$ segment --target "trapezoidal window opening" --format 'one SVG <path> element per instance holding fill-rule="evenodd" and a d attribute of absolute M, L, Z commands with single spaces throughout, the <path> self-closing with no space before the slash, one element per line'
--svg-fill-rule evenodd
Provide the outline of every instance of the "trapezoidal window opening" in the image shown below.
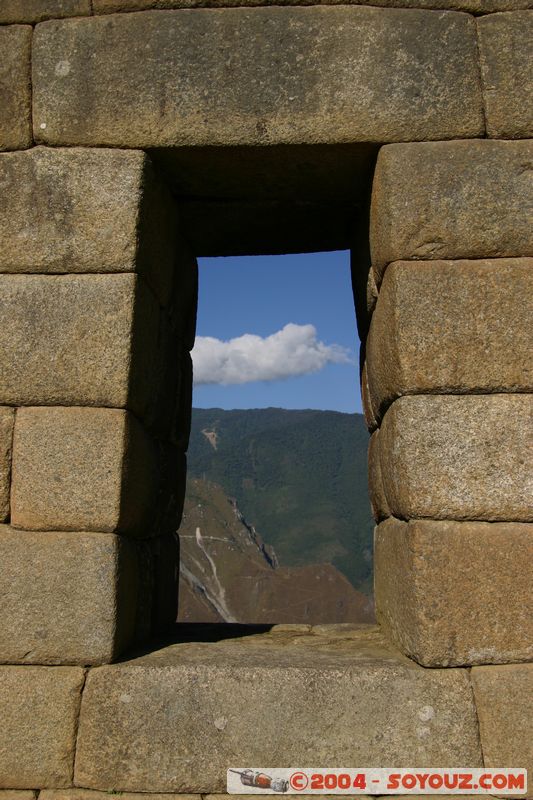
<path fill-rule="evenodd" d="M 367 488 L 368 435 L 362 412 L 358 375 L 359 348 L 350 275 L 350 257 L 347 250 L 293 255 L 208 258 L 199 259 L 199 301 L 197 333 L 193 354 L 194 376 L 192 424 L 188 455 L 188 472 L 184 514 L 180 529 L 180 557 L 179 622 L 306 623 L 370 622 L 374 620 L 372 589 L 372 519 Z"/>

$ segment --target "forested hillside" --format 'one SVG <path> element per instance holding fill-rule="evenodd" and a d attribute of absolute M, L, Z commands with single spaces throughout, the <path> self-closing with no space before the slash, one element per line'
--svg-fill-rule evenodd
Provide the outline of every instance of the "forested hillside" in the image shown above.
<path fill-rule="evenodd" d="M 367 593 L 371 591 L 371 547 L 373 526 L 368 499 L 366 459 L 368 436 L 362 415 L 325 411 L 272 409 L 224 411 L 219 409 L 194 409 L 188 460 L 189 476 L 218 483 L 228 495 L 235 498 L 248 523 L 256 528 L 267 543 L 273 546 L 281 564 L 288 566 L 331 563 L 344 573 L 356 588 Z"/>

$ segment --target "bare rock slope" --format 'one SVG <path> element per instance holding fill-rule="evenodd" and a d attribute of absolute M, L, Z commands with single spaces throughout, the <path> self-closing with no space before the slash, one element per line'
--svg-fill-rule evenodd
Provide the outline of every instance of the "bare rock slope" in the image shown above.
<path fill-rule="evenodd" d="M 274 550 L 265 544 L 253 527 L 247 524 L 237 506 L 218 485 L 199 479 L 191 479 L 189 483 L 182 526 L 180 530 L 181 564 L 179 608 L 179 620 L 199 622 L 217 621 L 259 623 L 369 622 L 373 619 L 372 601 L 354 588 L 344 575 L 329 563 L 294 567 L 280 566 Z"/>

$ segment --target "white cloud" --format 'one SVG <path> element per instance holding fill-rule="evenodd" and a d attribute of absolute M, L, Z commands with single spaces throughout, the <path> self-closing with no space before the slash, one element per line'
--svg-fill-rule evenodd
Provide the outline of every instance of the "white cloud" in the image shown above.
<path fill-rule="evenodd" d="M 329 363 L 353 363 L 348 350 L 338 345 L 327 345 L 317 339 L 317 331 L 313 325 L 300 325 L 289 323 L 277 332 L 264 338 L 251 334 L 246 334 L 228 341 L 224 341 L 210 337 L 197 337 L 192 355 L 194 367 L 194 384 L 241 384 L 256 381 L 273 381 L 307 374 L 319 371 Z"/>

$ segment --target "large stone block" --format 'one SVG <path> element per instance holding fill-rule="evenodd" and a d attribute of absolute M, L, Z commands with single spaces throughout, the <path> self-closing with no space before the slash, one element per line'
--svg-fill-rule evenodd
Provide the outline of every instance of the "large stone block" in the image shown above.
<path fill-rule="evenodd" d="M 477 667 L 472 670 L 472 680 L 479 722 L 485 767 L 498 767 L 505 765 L 522 767 L 528 769 L 528 786 L 527 797 L 533 798 L 533 750 L 531 746 L 533 739 L 533 664 L 485 667 Z"/>
<path fill-rule="evenodd" d="M 130 407 L 143 417 L 156 400 L 158 379 L 156 368 L 160 314 L 157 302 L 144 283 L 132 274 L 109 275 L 0 275 L 0 360 L 2 367 L 0 378 L 0 402 L 16 405 L 67 405 Z"/>
<path fill-rule="evenodd" d="M 91 14 L 91 0 L 3 0 L 0 9 L 0 24 L 25 23 L 37 23 L 47 19 L 87 15 Z"/>
<path fill-rule="evenodd" d="M 33 530 L 123 532 L 144 537 L 149 536 L 153 525 L 159 480 L 158 456 L 154 445 L 133 415 L 118 409 L 68 408 L 33 408 L 18 409 L 15 425 L 12 474 L 11 520 L 14 527 Z"/>
<path fill-rule="evenodd" d="M 16 530 L 8 526 L 0 526 L 0 557 L 2 568 L 0 575 L 0 662 L 31 664 L 96 664 L 107 663 L 117 657 L 132 640 L 137 598 L 137 565 L 134 545 L 125 538 L 104 533 L 62 532 L 32 532 Z"/>
<path fill-rule="evenodd" d="M 279 6 L 342 5 L 371 5 L 380 7 L 393 8 L 437 9 L 463 11 L 477 13 L 488 13 L 497 11 L 514 10 L 518 8 L 529 8 L 529 0 L 93 0 L 94 13 L 100 14 L 149 9 L 208 8 L 255 7 L 278 5 Z"/>
<path fill-rule="evenodd" d="M 465 259 L 533 256 L 533 231 L 530 223 L 533 193 L 528 175 L 533 159 L 533 142 L 478 141 L 436 142 L 388 145 L 382 148 L 378 157 L 374 181 L 371 214 L 371 247 L 373 264 L 379 281 L 387 263 L 403 259 L 418 260 Z"/>
<path fill-rule="evenodd" d="M 478 21 L 481 67 L 487 130 L 489 136 L 497 138 L 525 138 L 533 136 L 533 85 L 531 79 L 531 53 L 533 45 L 533 15 L 531 11 L 524 10 L 513 13 L 491 14 Z"/>
<path fill-rule="evenodd" d="M 419 520 L 406 522 L 391 518 L 377 527 L 375 537 L 375 590 L 378 619 L 387 633 L 404 652 L 426 667 L 526 661 L 533 657 L 533 597 L 531 591 L 531 575 L 533 571 L 533 525 L 517 523 L 458 522 Z"/>
<path fill-rule="evenodd" d="M 143 13 L 42 23 L 36 30 L 33 50 L 34 130 L 39 141 L 54 144 L 102 144 L 139 147 L 296 143 L 371 142 L 473 137 L 484 133 L 474 20 L 465 15 L 369 8 L 316 6 L 309 8 L 246 8 L 219 10 L 147 11 Z"/>
<path fill-rule="evenodd" d="M 19 25 L 0 28 L 0 49 L 2 56 L 0 67 L 0 150 L 13 150 L 28 147 L 32 142 L 30 57 L 32 36 L 32 27 Z"/>
<path fill-rule="evenodd" d="M 379 436 L 381 469 L 385 494 L 392 514 L 403 519 L 420 518 L 498 521 L 533 521 L 533 476 L 530 469 L 530 456 L 533 443 L 533 407 L 531 395 L 511 395 L 497 394 L 468 396 L 406 396 L 395 401 L 385 414 Z"/>
<path fill-rule="evenodd" d="M 80 696 L 84 680 L 84 670 L 78 667 L 0 666 L 0 706 L 2 710 L 2 721 L 0 727 L 0 788 L 28 788 L 52 786 L 63 787 L 71 785 L 76 741 L 76 729 L 80 704 Z"/>
<path fill-rule="evenodd" d="M 389 265 L 384 277 L 366 345 L 368 378 L 373 407 L 382 411 L 397 397 L 406 394 L 533 391 L 533 305 L 528 299 L 533 295 L 533 259 L 498 259 L 500 260 L 397 262 Z"/>
<path fill-rule="evenodd" d="M 139 593 L 138 557 L 135 545 L 123 537 L 101 533 L 20 531 L 3 524 L 0 528 L 0 551 L 2 558 L 2 572 L 0 576 L 0 662 L 27 664 L 106 664 L 118 656 L 133 639 Z"/>
<path fill-rule="evenodd" d="M 6 407 L 0 407 L 0 522 L 5 521 L 9 515 L 9 505 L 11 474 L 11 467 L 12 445 L 14 421 L 14 410 Z"/>
<path fill-rule="evenodd" d="M 320 763 L 392 763 L 400 765 L 480 765 L 481 755 L 471 690 L 464 670 L 424 670 L 390 648 L 373 628 L 351 637 L 282 634 L 250 636 L 215 643 L 177 644 L 136 660 L 92 670 L 87 679 L 80 718 L 75 783 L 103 790 L 181 792 L 224 792 L 227 766 L 237 759 L 242 763 L 290 766 L 314 760 Z"/>
<path fill-rule="evenodd" d="M 26 152 L 0 155 L 0 183 L 4 199 L 0 209 L 0 234 L 3 246 L 0 252 L 0 272 L 52 273 L 113 272 L 138 272 L 144 276 L 162 302 L 166 302 L 171 291 L 176 250 L 177 212 L 169 193 L 156 177 L 150 161 L 144 153 L 103 149 L 50 149 L 38 147 Z"/>

